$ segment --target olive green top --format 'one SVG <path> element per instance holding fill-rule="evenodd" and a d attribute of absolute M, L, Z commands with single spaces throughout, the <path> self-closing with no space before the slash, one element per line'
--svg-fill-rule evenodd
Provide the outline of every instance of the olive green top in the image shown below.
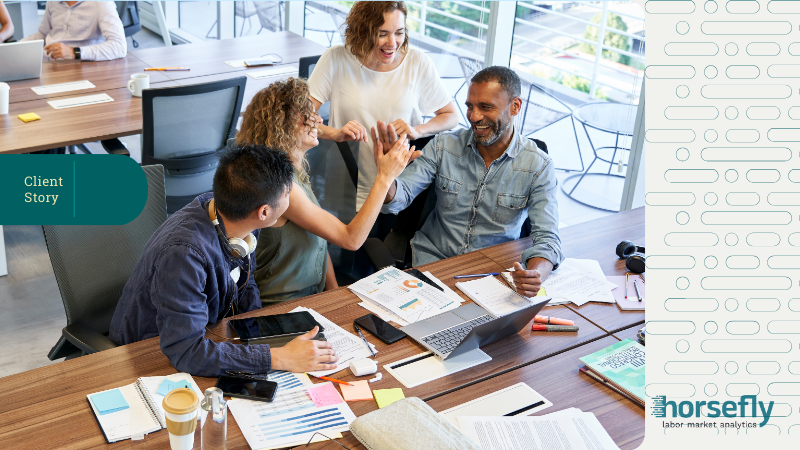
<path fill-rule="evenodd" d="M 288 220 L 282 227 L 262 228 L 255 252 L 257 266 L 254 275 L 260 291 L 262 304 L 266 306 L 322 292 L 325 286 L 327 265 L 327 242 L 323 239 Z M 292 180 L 299 185 L 311 201 L 319 207 L 318 202 L 308 183 L 301 183 L 296 170 Z"/>

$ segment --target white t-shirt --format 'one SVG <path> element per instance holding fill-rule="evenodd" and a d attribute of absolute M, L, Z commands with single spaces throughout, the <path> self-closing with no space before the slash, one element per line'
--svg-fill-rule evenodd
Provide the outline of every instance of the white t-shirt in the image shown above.
<path fill-rule="evenodd" d="M 359 60 L 342 46 L 335 46 L 328 49 L 323 53 L 308 80 L 311 96 L 321 103 L 331 102 L 330 107 L 329 126 L 339 129 L 353 119 L 366 128 L 369 133 L 379 120 L 389 123 L 401 118 L 413 127 L 421 124 L 423 116 L 430 115 L 447 105 L 452 99 L 442 84 L 432 60 L 421 51 L 410 48 L 399 66 L 390 72 L 377 72 L 363 66 Z M 365 143 L 360 141 L 358 151 L 358 180 L 356 209 L 359 210 L 365 201 L 377 175 L 377 169 L 374 159 L 371 138 Z"/>

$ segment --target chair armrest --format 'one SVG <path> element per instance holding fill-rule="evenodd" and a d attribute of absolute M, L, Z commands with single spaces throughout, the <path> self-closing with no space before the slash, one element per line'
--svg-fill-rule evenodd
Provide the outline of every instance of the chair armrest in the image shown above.
<path fill-rule="evenodd" d="M 117 347 L 118 345 L 105 336 L 80 323 L 74 323 L 64 328 L 62 332 L 63 336 L 72 344 L 81 350 L 85 354 L 93 353 Z"/>
<path fill-rule="evenodd" d="M 362 248 L 366 254 L 369 261 L 376 270 L 379 270 L 389 266 L 394 266 L 395 262 L 391 252 L 384 242 L 376 238 L 368 238 L 363 245 Z"/>
<path fill-rule="evenodd" d="M 119 139 L 113 138 L 115 139 L 104 140 L 100 141 L 103 148 L 107 153 L 112 154 L 122 155 L 130 157 L 130 154 L 127 148 Z"/>

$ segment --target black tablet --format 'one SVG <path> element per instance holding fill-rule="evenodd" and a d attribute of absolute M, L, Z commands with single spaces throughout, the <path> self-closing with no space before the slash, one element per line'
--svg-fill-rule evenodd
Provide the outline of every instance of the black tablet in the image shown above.
<path fill-rule="evenodd" d="M 260 340 L 267 338 L 284 337 L 291 337 L 303 334 L 311 330 L 318 325 L 320 333 L 325 330 L 313 317 L 309 312 L 303 311 L 290 313 L 271 315 L 245 319 L 233 319 L 229 321 L 230 325 L 244 343 L 251 341 Z"/>

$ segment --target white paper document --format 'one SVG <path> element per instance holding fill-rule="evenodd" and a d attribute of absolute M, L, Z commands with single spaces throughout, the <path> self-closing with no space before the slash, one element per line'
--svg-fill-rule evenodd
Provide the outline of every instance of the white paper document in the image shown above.
<path fill-rule="evenodd" d="M 589 260 L 583 260 L 567 258 L 562 263 L 557 270 L 551 273 L 542 286 L 553 299 L 550 304 L 566 303 L 562 300 L 569 301 L 579 306 L 591 301 L 609 303 L 616 303 L 611 291 L 616 285 L 607 281 L 601 270 L 597 261 Z"/>
<path fill-rule="evenodd" d="M 324 376 L 335 373 L 348 368 L 351 361 L 358 359 L 372 357 L 371 353 L 366 347 L 363 340 L 332 322 L 314 310 L 302 307 L 298 307 L 290 312 L 308 311 L 320 325 L 324 327 L 324 332 L 326 340 L 331 343 L 338 357 L 337 368 L 328 370 L 320 371 L 308 372 L 309 374 L 317 376 Z M 374 345 L 370 344 L 374 352 L 377 353 Z"/>
<path fill-rule="evenodd" d="M 382 306 L 409 323 L 428 318 L 456 308 L 461 305 L 452 296 L 416 279 L 410 275 L 393 267 L 388 267 L 349 286 L 349 289 L 367 300 Z"/>
<path fill-rule="evenodd" d="M 479 305 L 495 317 L 501 317 L 525 308 L 546 299 L 547 298 L 539 298 L 535 300 L 523 296 L 512 290 L 493 276 L 488 276 L 471 281 L 455 283 L 458 288 Z"/>
<path fill-rule="evenodd" d="M 263 70 L 255 71 L 248 71 L 247 75 L 254 79 L 260 79 L 277 76 L 284 75 L 297 74 L 299 70 L 298 66 L 294 65 L 281 65 L 277 66 L 273 66 Z"/>
<path fill-rule="evenodd" d="M 295 446 L 305 444 L 314 432 L 319 431 L 333 438 L 331 434 L 349 430 L 349 424 L 355 420 L 355 416 L 346 402 L 317 408 L 304 387 L 276 394 L 272 403 L 233 398 L 227 403 L 250 447 L 254 450 Z"/>
<path fill-rule="evenodd" d="M 408 389 L 478 365 L 493 360 L 479 348 L 466 353 L 443 360 L 431 352 L 422 353 L 390 364 L 386 364 L 382 367 L 398 380 Z"/>
<path fill-rule="evenodd" d="M 551 407 L 552 403 L 526 384 L 521 382 L 509 387 L 438 413 L 457 426 L 459 425 L 457 418 L 461 416 L 513 416 L 520 417 L 527 416 Z"/>
<path fill-rule="evenodd" d="M 106 93 L 93 95 L 48 101 L 48 104 L 55 109 L 62 109 L 81 106 L 89 105 L 114 101 L 115 100 L 108 95 Z"/>
<path fill-rule="evenodd" d="M 610 450 L 615 447 L 596 446 L 588 447 L 582 438 L 573 422 L 568 417 L 488 417 L 460 416 L 458 419 L 460 430 L 485 450 L 525 450 L 536 449 L 559 450 Z"/>
<path fill-rule="evenodd" d="M 97 86 L 86 80 L 65 83 L 33 87 L 30 88 L 38 95 L 44 95 L 78 90 L 94 88 Z"/>

